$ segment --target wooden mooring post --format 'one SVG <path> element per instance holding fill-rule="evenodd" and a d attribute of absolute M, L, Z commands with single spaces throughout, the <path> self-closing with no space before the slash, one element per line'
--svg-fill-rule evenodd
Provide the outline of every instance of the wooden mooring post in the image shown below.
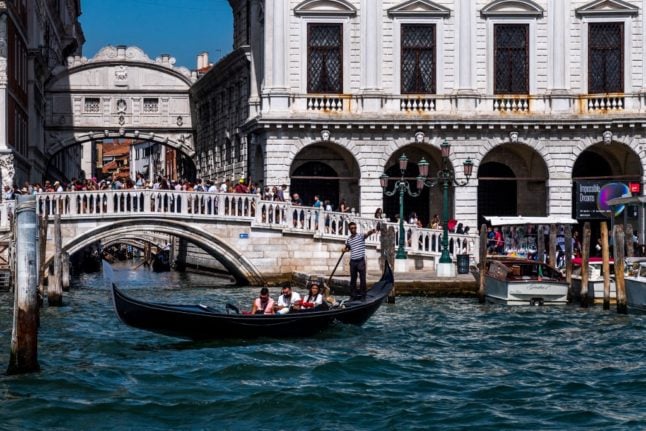
<path fill-rule="evenodd" d="M 31 195 L 17 196 L 16 209 L 16 282 L 14 294 L 14 310 L 10 359 L 7 374 L 17 374 L 38 371 L 37 348 L 38 316 L 39 311 L 37 290 L 38 284 L 37 249 L 38 221 L 36 214 L 36 197 Z"/>
<path fill-rule="evenodd" d="M 604 289 L 603 310 L 609 310 L 610 306 L 610 276 L 609 255 L 608 232 L 608 226 L 606 221 L 602 221 L 600 226 L 601 230 L 602 263 L 602 269 L 604 281 Z"/>
<path fill-rule="evenodd" d="M 45 263 L 46 257 L 46 250 L 48 226 L 48 217 L 47 214 L 40 216 L 38 248 L 39 247 L 39 268 L 38 279 L 39 281 L 38 288 L 41 303 L 45 295 L 45 287 L 44 285 L 46 277 L 48 273 L 48 267 Z"/>
<path fill-rule="evenodd" d="M 548 248 L 549 265 L 554 266 L 552 267 L 557 267 L 556 256 L 557 234 L 557 228 L 556 224 L 551 224 L 549 234 L 549 250 Z"/>
<path fill-rule="evenodd" d="M 487 265 L 486 267 L 487 249 L 487 224 L 482 224 L 480 232 L 479 262 L 479 280 L 478 295 L 479 303 L 485 303 L 485 276 Z"/>
<path fill-rule="evenodd" d="M 615 225 L 613 228 L 614 250 L 615 282 L 616 286 L 617 306 L 617 313 L 622 314 L 627 314 L 627 305 L 624 278 L 624 234 L 623 225 Z"/>
<path fill-rule="evenodd" d="M 62 294 L 62 239 L 60 218 L 60 214 L 55 214 L 54 229 L 55 251 L 53 267 L 53 274 L 48 283 L 47 295 L 48 305 L 53 306 L 61 306 L 63 302 L 62 299 L 63 295 Z"/>
<path fill-rule="evenodd" d="M 544 257 L 545 253 L 545 243 L 544 226 L 542 225 L 538 225 L 537 228 L 537 260 L 541 262 L 545 261 Z"/>
<path fill-rule="evenodd" d="M 572 229 L 570 224 L 565 225 L 565 267 L 566 271 L 565 275 L 568 286 L 568 302 L 571 302 L 572 278 L 572 255 L 573 251 L 572 246 Z"/>
<path fill-rule="evenodd" d="M 581 307 L 586 308 L 594 303 L 593 295 L 589 291 L 589 259 L 591 235 L 591 228 L 589 222 L 585 222 L 583 229 L 582 253 L 581 270 Z"/>
<path fill-rule="evenodd" d="M 70 287 L 70 257 L 67 252 L 63 252 L 61 256 L 62 271 L 61 278 L 61 284 L 63 292 L 69 291 Z"/>

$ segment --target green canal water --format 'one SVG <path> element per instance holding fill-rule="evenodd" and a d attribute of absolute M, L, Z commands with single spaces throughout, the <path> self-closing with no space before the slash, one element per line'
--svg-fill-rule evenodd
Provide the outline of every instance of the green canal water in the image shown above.
<path fill-rule="evenodd" d="M 0 377 L 0 430 L 89 429 L 346 430 L 646 430 L 646 315 L 620 315 L 597 308 L 483 306 L 469 299 L 398 298 L 396 305 L 384 305 L 363 328 L 336 326 L 310 339 L 197 342 L 184 341 L 129 328 L 119 321 L 112 308 L 109 290 L 99 274 L 76 278 L 62 308 L 43 308 L 39 336 L 39 374 Z M 201 303 L 216 306 L 232 301 L 246 308 L 258 289 L 219 287 L 210 278 L 172 273 L 130 272 L 123 269 L 114 272 L 119 285 L 138 298 L 168 302 Z M 7 369 L 10 351 L 12 295 L 3 291 L 0 295 L 0 368 Z"/>

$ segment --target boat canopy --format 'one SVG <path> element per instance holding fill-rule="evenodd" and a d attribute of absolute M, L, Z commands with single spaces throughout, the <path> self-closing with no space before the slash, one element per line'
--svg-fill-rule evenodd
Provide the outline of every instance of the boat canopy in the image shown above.
<path fill-rule="evenodd" d="M 484 218 L 490 222 L 492 226 L 498 226 L 521 225 L 529 224 L 534 225 L 549 225 L 554 224 L 558 225 L 569 224 L 578 224 L 577 220 L 569 217 L 561 216 L 534 217 L 514 216 L 485 216 Z"/>
<path fill-rule="evenodd" d="M 628 196 L 624 197 L 620 197 L 611 199 L 607 201 L 608 206 L 629 205 L 634 205 L 638 204 L 646 207 L 646 196 Z"/>

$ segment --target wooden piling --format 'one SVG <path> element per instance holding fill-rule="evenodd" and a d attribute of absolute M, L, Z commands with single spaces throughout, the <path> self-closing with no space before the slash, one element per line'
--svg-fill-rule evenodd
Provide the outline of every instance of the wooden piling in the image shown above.
<path fill-rule="evenodd" d="M 624 234 L 623 225 L 615 225 L 613 229 L 614 249 L 614 256 L 615 278 L 617 302 L 617 313 L 622 314 L 627 314 L 627 306 L 624 279 Z"/>
<path fill-rule="evenodd" d="M 43 214 L 45 215 L 40 216 L 39 233 L 38 245 L 39 249 L 39 270 L 38 279 L 39 281 L 38 290 L 41 300 L 45 295 L 45 286 L 44 284 L 48 274 L 47 275 L 48 268 L 45 263 L 46 259 L 46 250 L 48 226 L 48 218 L 47 214 Z"/>
<path fill-rule="evenodd" d="M 554 267 L 558 266 L 557 265 L 556 258 L 556 245 L 557 229 L 556 224 L 550 224 L 549 243 L 549 250 L 548 248 L 549 264 Z"/>
<path fill-rule="evenodd" d="M 573 252 L 572 243 L 572 229 L 570 224 L 565 225 L 565 257 L 566 281 L 569 287 L 568 291 L 569 293 L 571 289 L 572 271 L 572 256 Z"/>
<path fill-rule="evenodd" d="M 608 233 L 608 229 L 607 222 L 603 221 L 601 223 L 601 236 L 602 258 L 602 269 L 604 280 L 604 289 L 603 310 L 609 310 L 610 306 L 610 281 L 609 254 Z"/>
<path fill-rule="evenodd" d="M 487 224 L 482 224 L 480 232 L 479 262 L 479 279 L 478 298 L 480 303 L 485 303 L 485 277 L 486 269 L 487 247 Z"/>
<path fill-rule="evenodd" d="M 62 251 L 62 239 L 60 218 L 60 214 L 55 214 L 54 227 L 54 231 L 55 251 L 53 267 L 53 275 L 48 283 L 47 295 L 48 305 L 53 306 L 62 306 L 62 261 L 61 257 Z"/>
<path fill-rule="evenodd" d="M 14 295 L 14 311 L 11 344 L 10 362 L 6 374 L 15 374 L 32 372 L 40 370 L 37 358 L 38 306 L 38 284 L 37 249 L 38 219 L 36 215 L 36 200 L 34 195 L 17 196 L 16 211 L 16 283 Z"/>
<path fill-rule="evenodd" d="M 67 252 L 63 252 L 61 258 L 62 256 L 61 264 L 62 262 L 62 271 L 61 282 L 63 292 L 69 291 L 70 287 L 70 257 Z"/>
<path fill-rule="evenodd" d="M 581 272 L 581 307 L 586 308 L 594 303 L 593 295 L 589 291 L 589 256 L 590 252 L 591 230 L 589 222 L 585 222 L 583 229 L 582 253 Z"/>

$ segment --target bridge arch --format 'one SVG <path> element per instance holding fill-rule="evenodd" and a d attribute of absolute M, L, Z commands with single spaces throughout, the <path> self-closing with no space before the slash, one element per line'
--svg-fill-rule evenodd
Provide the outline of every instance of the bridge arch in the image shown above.
<path fill-rule="evenodd" d="M 264 285 L 264 278 L 254 265 L 250 263 L 248 259 L 221 239 L 203 230 L 188 223 L 173 220 L 166 218 L 147 218 L 143 219 L 122 220 L 103 225 L 80 235 L 63 245 L 63 251 L 72 254 L 91 244 L 106 238 L 113 238 L 119 235 L 127 236 L 135 232 L 151 232 L 167 234 L 187 240 L 201 248 L 220 262 L 229 272 L 239 284 L 254 285 Z M 47 266 L 53 262 L 53 254 L 46 259 Z"/>

